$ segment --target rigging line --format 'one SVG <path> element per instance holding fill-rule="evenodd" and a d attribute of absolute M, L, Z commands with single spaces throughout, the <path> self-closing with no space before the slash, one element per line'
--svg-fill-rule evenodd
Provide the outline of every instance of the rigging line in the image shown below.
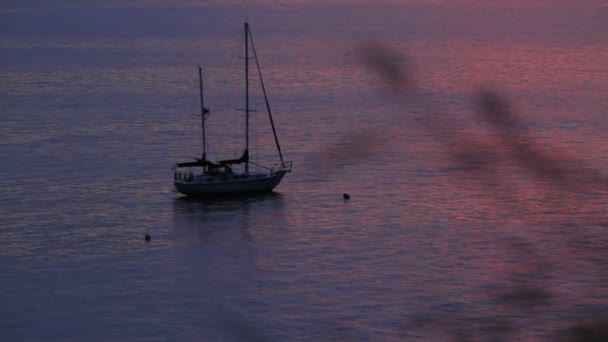
<path fill-rule="evenodd" d="M 272 129 L 275 141 L 281 162 L 281 165 L 284 169 L 285 165 L 278 138 L 273 119 L 266 91 L 261 72 L 260 64 L 257 55 L 251 31 L 248 29 L 249 38 L 251 41 L 251 45 L 255 60 L 262 90 L 264 95 L 264 98 Z"/>

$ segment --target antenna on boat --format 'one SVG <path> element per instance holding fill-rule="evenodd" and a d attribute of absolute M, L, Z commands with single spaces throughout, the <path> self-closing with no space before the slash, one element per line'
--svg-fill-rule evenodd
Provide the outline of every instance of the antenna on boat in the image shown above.
<path fill-rule="evenodd" d="M 198 68 L 199 74 L 199 91 L 200 95 L 201 115 L 202 138 L 202 143 L 203 151 L 202 160 L 206 162 L 206 148 L 205 125 L 205 120 L 206 116 L 209 112 L 209 111 L 204 105 L 203 88 L 202 69 L 199 64 Z"/>

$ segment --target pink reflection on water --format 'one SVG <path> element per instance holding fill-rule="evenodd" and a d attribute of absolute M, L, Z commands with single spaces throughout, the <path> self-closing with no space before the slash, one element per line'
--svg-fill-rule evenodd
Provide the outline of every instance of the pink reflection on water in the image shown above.
<path fill-rule="evenodd" d="M 445 91 L 459 91 L 465 89 L 473 89 L 480 84 L 495 83 L 513 90 L 524 90 L 534 92 L 543 92 L 550 96 L 558 96 L 565 92 L 578 95 L 608 86 L 608 70 L 605 61 L 608 56 L 608 49 L 601 45 L 582 45 L 574 49 L 570 47 L 543 47 L 536 44 L 504 44 L 498 43 L 478 46 L 474 43 L 460 42 L 456 44 L 439 44 L 432 47 L 420 46 L 416 44 L 408 49 L 416 56 L 423 56 L 425 60 L 416 59 L 422 69 L 417 71 L 418 80 L 424 90 Z"/>
<path fill-rule="evenodd" d="M 585 125 L 577 134 L 564 129 L 559 120 L 569 116 L 567 112 L 546 123 L 539 140 L 535 136 L 535 129 L 529 130 L 526 116 L 509 106 L 510 101 L 494 91 L 483 90 L 473 96 L 472 110 L 477 111 L 477 116 L 450 117 L 451 112 L 439 108 L 435 102 L 426 102 L 419 96 L 425 91 L 452 91 L 467 83 L 470 87 L 489 82 L 503 84 L 512 92 L 530 92 L 540 96 L 555 92 L 555 87 L 572 96 L 585 95 L 584 85 L 606 87 L 608 78 L 594 78 L 584 69 L 590 66 L 598 67 L 605 53 L 603 49 L 579 52 L 575 50 L 527 53 L 516 50 L 482 50 L 484 57 L 469 62 L 473 71 L 466 80 L 457 80 L 444 68 L 418 71 L 420 75 L 431 75 L 421 83 L 422 89 L 404 89 L 400 81 L 412 70 L 395 68 L 395 57 L 386 46 L 368 45 L 379 57 L 365 60 L 369 67 L 385 78 L 385 85 L 402 94 L 403 111 L 395 115 L 411 115 L 413 103 L 419 105 L 426 112 L 426 123 L 415 127 L 427 129 L 427 139 L 409 149 L 409 153 L 443 157 L 444 171 L 429 174 L 433 180 L 424 195 L 435 198 L 428 206 L 436 213 L 452 214 L 464 223 L 462 227 L 452 224 L 448 232 L 434 240 L 441 253 L 442 267 L 468 269 L 458 283 L 444 288 L 439 285 L 428 289 L 437 295 L 461 289 L 464 293 L 458 301 L 473 303 L 483 300 L 478 294 L 469 295 L 470 290 L 481 284 L 497 284 L 500 288 L 487 292 L 488 300 L 502 298 L 511 315 L 518 313 L 521 320 L 538 325 L 535 321 L 584 304 L 605 304 L 605 297 L 590 295 L 605 292 L 605 265 L 608 255 L 601 248 L 606 245 L 605 233 L 608 179 L 603 165 L 596 160 L 605 160 L 607 143 L 589 144 L 584 134 L 594 130 Z M 585 57 L 579 72 L 568 70 L 575 78 L 560 77 L 559 70 L 568 68 L 573 60 Z M 542 314 L 522 314 L 521 309 L 529 306 L 540 306 Z M 402 136 L 420 136 L 416 129 L 400 128 Z M 561 149 L 551 142 L 562 138 Z M 473 121 L 462 126 L 458 121 Z M 436 184 L 446 184 L 440 191 Z M 432 156 L 425 161 L 433 165 Z M 404 216 L 403 226 L 410 221 Z M 429 145 L 438 150 L 429 152 Z"/>

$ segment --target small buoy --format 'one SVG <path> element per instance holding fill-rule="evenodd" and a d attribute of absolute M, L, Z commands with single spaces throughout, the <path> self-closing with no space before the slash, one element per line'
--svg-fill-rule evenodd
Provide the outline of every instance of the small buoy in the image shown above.
<path fill-rule="evenodd" d="M 344 199 L 346 200 L 350 199 L 350 195 L 348 193 L 344 193 L 343 196 Z"/>
<path fill-rule="evenodd" d="M 148 242 L 151 240 L 151 236 L 149 234 L 145 234 L 145 241 Z"/>

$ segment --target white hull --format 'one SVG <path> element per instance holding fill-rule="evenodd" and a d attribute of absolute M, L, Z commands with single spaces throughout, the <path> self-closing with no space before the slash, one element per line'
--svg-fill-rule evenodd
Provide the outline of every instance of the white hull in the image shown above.
<path fill-rule="evenodd" d="M 191 180 L 175 180 L 174 184 L 177 190 L 181 193 L 190 196 L 221 195 L 234 195 L 260 193 L 265 193 L 270 192 L 279 184 L 286 172 L 281 171 L 276 173 L 263 174 L 253 173 L 218 177 L 216 176 L 198 176 Z"/>

